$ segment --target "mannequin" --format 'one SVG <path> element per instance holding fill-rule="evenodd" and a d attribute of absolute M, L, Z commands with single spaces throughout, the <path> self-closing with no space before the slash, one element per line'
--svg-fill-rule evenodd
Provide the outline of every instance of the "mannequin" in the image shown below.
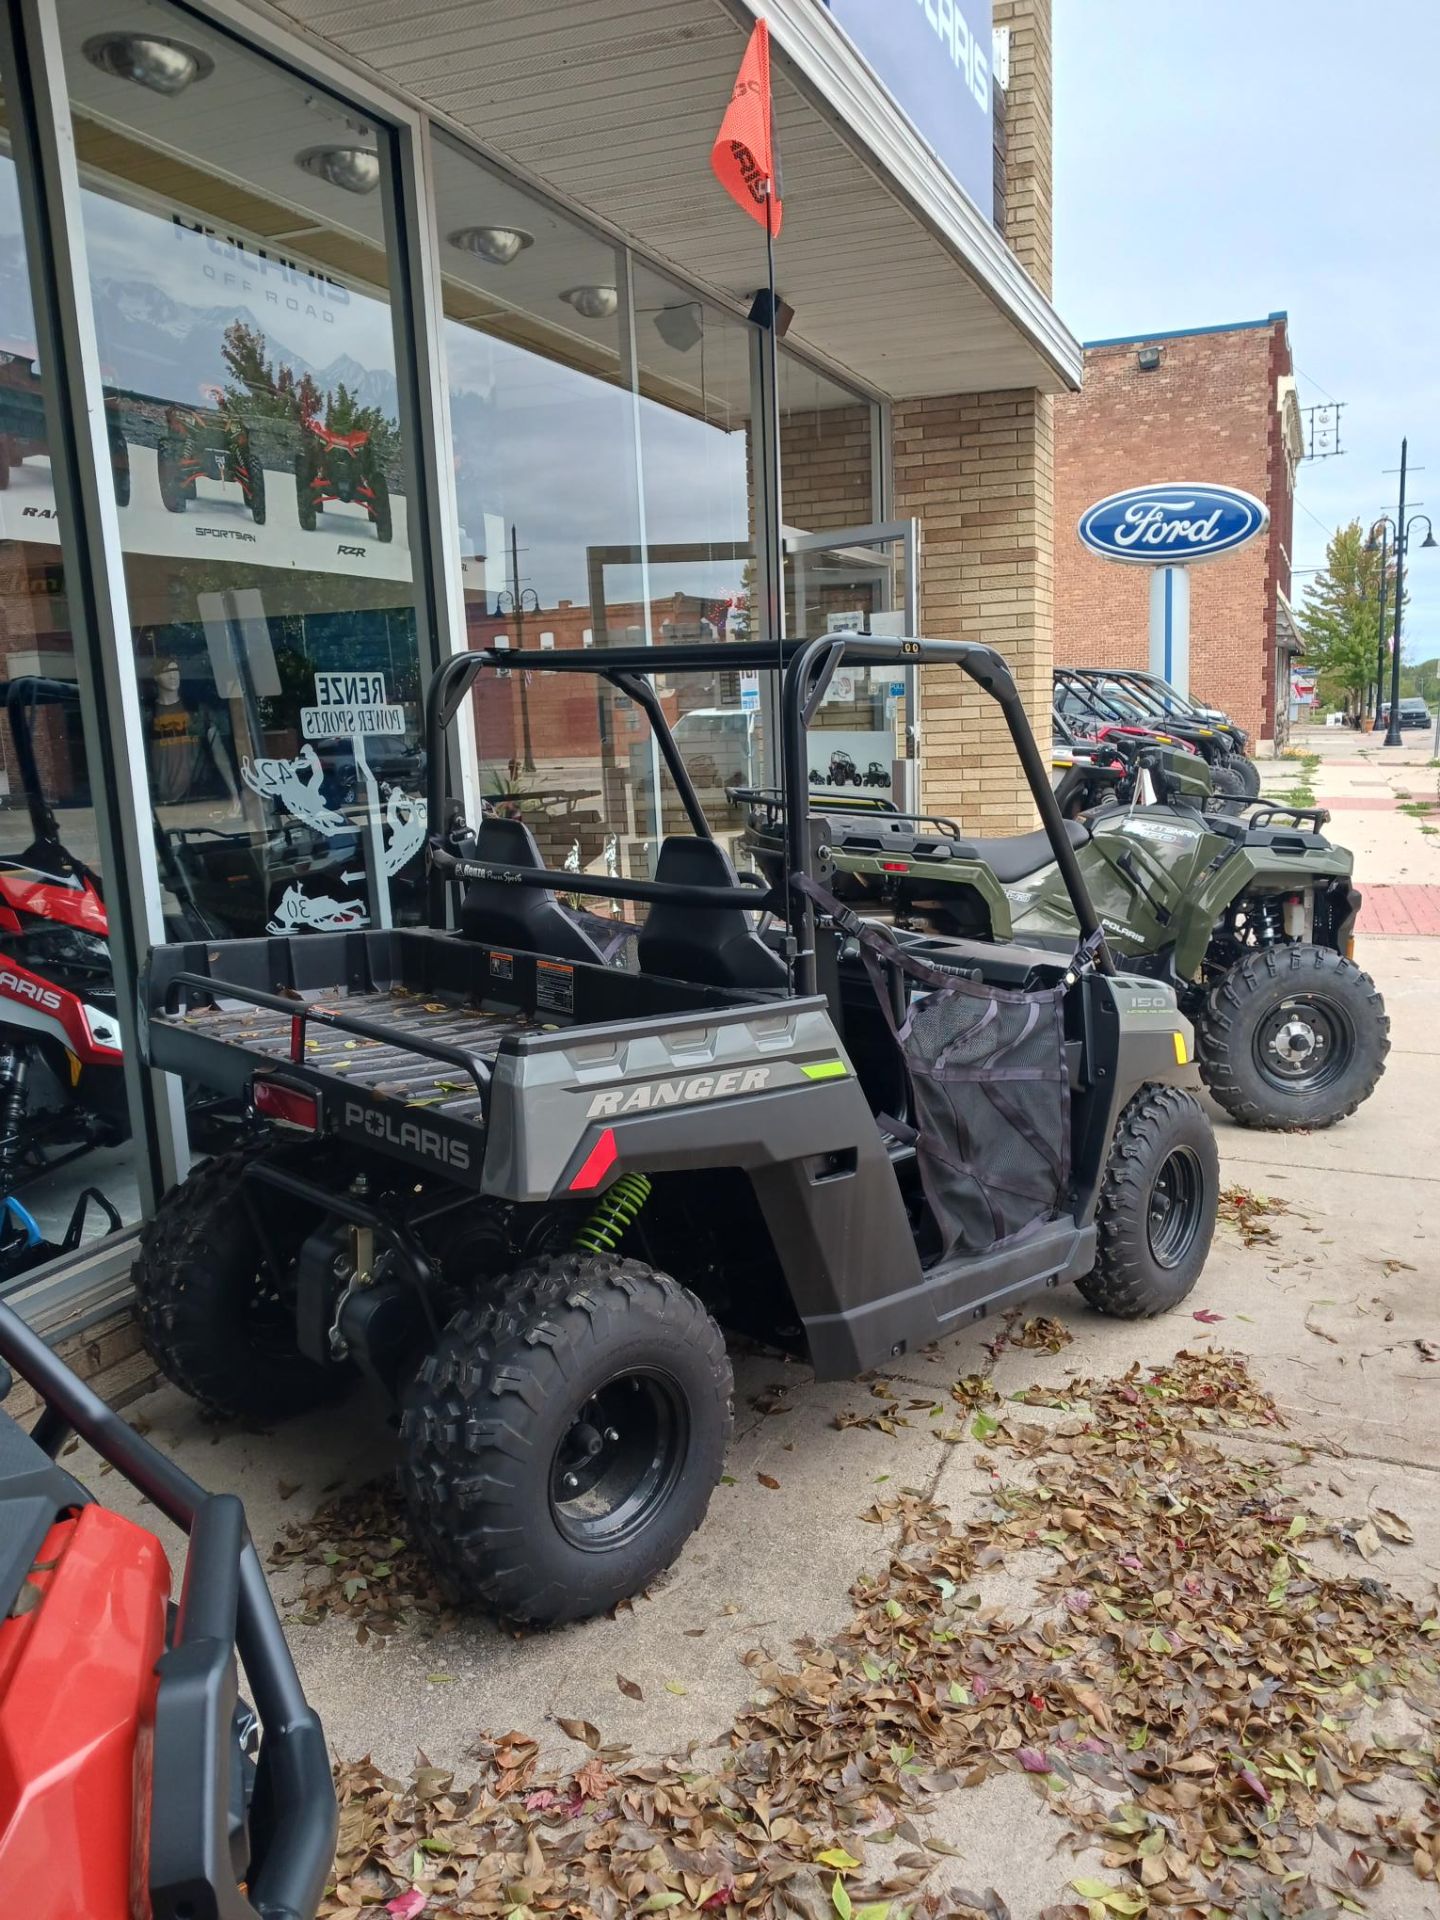
<path fill-rule="evenodd" d="M 213 766 L 229 798 L 231 816 L 241 812 L 240 798 L 224 744 L 210 714 L 204 709 L 191 710 L 181 695 L 181 663 L 173 656 L 163 656 L 156 661 L 153 680 L 154 696 L 146 732 L 152 796 L 157 807 L 187 802 L 208 766 Z"/>

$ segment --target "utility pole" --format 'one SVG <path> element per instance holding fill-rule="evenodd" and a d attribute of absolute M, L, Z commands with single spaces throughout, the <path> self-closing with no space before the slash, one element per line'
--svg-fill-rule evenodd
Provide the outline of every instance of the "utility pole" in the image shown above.
<path fill-rule="evenodd" d="M 1377 674 L 1375 688 L 1374 726 L 1378 727 L 1382 708 L 1386 652 L 1385 618 L 1388 583 L 1389 549 L 1389 524 L 1382 527 L 1380 551 L 1379 625 L 1377 649 Z"/>
<path fill-rule="evenodd" d="M 496 616 L 513 615 L 516 628 L 516 650 L 523 652 L 523 623 L 526 612 L 539 612 L 539 599 L 534 589 L 521 589 L 519 567 L 518 528 L 512 523 L 510 542 L 512 589 L 497 595 Z M 522 730 L 522 765 L 525 772 L 535 771 L 528 697 L 528 669 L 519 668 Z"/>

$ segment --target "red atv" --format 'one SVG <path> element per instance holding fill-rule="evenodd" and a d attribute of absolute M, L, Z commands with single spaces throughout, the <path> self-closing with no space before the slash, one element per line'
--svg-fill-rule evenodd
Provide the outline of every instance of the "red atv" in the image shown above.
<path fill-rule="evenodd" d="M 331 1865 L 339 1820 L 323 1732 L 304 1696 L 238 1498 L 209 1495 L 117 1417 L 8 1307 L 0 1306 L 0 1397 L 9 1392 L 11 1366 L 39 1393 L 45 1407 L 29 1432 L 0 1410 L 0 1913 L 49 1920 L 313 1920 Z M 179 1605 L 170 1604 L 171 1570 L 154 1534 L 102 1507 L 56 1462 L 73 1430 L 190 1537 Z M 237 1696 L 237 1653 L 256 1703 L 253 1713 Z"/>
<path fill-rule="evenodd" d="M 298 518 L 303 530 L 315 531 L 318 513 L 330 500 L 363 505 L 381 543 L 389 543 L 393 536 L 392 512 L 387 479 L 368 430 L 359 429 L 342 434 L 312 420 L 305 421 L 295 467 Z"/>
<path fill-rule="evenodd" d="M 61 1241 L 46 1239 L 19 1192 L 97 1147 L 123 1143 L 131 1132 L 107 913 L 99 876 L 66 848 L 39 772 L 36 727 L 46 726 L 45 748 L 58 756 L 79 710 L 75 684 L 26 676 L 0 685 L 13 762 L 28 813 L 30 839 L 20 852 L 0 854 L 0 1284 L 80 1245 L 91 1207 L 105 1216 L 112 1231 L 122 1224 L 116 1210 L 96 1186 L 82 1191 Z M 200 907 L 193 879 L 157 826 L 157 850 L 166 886 L 177 902 L 165 925 L 169 938 L 212 939 L 224 926 Z M 221 1109 L 191 1105 L 192 1137 L 212 1145 L 206 1130 L 220 1124 Z"/>

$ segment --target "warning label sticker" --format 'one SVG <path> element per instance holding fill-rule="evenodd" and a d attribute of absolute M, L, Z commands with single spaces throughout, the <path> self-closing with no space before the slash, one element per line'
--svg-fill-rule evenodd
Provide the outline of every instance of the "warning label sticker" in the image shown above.
<path fill-rule="evenodd" d="M 538 1007 L 571 1014 L 574 1010 L 574 966 L 543 959 L 536 959 L 536 1003 Z"/>

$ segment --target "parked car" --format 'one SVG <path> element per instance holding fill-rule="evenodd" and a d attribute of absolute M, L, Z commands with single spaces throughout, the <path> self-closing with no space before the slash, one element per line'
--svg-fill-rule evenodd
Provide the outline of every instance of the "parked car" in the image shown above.
<path fill-rule="evenodd" d="M 1398 723 L 1400 729 L 1427 729 L 1431 724 L 1432 716 L 1426 700 L 1413 697 L 1400 700 Z M 1387 701 L 1382 704 L 1380 715 L 1380 725 L 1388 727 L 1391 707 L 1391 703 Z"/>

